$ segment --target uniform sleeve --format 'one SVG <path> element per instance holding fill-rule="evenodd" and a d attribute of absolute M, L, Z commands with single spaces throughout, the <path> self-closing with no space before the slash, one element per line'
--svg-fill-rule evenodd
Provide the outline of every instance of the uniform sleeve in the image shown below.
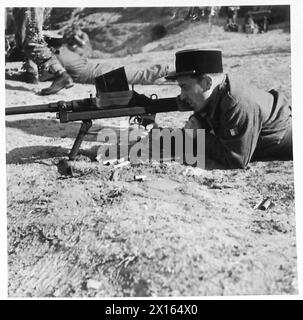
<path fill-rule="evenodd" d="M 145 69 L 139 70 L 135 68 L 133 68 L 129 66 L 124 66 L 127 78 L 129 84 L 135 84 L 148 85 L 152 84 L 158 79 L 167 75 L 168 70 L 169 66 L 167 65 L 155 64 Z"/>
<path fill-rule="evenodd" d="M 220 126 L 219 133 L 215 136 L 209 133 L 205 133 L 205 145 L 206 155 L 222 163 L 227 168 L 245 168 L 249 162 L 255 149 L 261 128 L 258 112 L 258 108 L 250 105 L 249 106 L 237 103 L 233 106 L 228 108 L 228 110 L 222 113 L 220 120 Z"/>

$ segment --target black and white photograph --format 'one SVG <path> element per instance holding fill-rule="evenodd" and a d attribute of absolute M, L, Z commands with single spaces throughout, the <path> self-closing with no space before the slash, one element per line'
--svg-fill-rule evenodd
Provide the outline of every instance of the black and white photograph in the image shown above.
<path fill-rule="evenodd" d="M 295 296 L 299 294 L 298 279 L 298 254 L 296 214 L 294 160 L 294 107 L 292 96 L 292 4 L 234 5 L 186 6 L 121 5 L 115 6 L 59 7 L 46 2 L 44 6 L 16 6 L 4 8 L 5 58 L 5 157 L 5 164 L 6 220 L 7 298 L 41 298 L 48 299 L 71 298 L 179 298 L 186 297 Z"/>

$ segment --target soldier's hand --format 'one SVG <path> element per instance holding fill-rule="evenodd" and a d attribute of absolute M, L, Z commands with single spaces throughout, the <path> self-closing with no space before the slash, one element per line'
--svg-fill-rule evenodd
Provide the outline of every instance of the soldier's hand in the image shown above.
<path fill-rule="evenodd" d="M 190 116 L 190 117 L 187 121 L 184 127 L 184 129 L 193 129 L 195 130 L 200 129 L 205 129 L 207 133 L 208 132 L 212 129 L 211 128 L 207 120 L 199 115 L 195 113 L 194 114 Z"/>
<path fill-rule="evenodd" d="M 179 111 L 192 111 L 193 109 L 193 108 L 190 104 L 185 101 L 186 100 L 181 99 L 181 95 L 178 95 L 176 99 L 177 100 L 177 104 Z"/>

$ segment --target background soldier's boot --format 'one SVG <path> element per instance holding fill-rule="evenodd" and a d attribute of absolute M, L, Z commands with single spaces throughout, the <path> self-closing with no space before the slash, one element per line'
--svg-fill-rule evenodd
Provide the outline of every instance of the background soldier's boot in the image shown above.
<path fill-rule="evenodd" d="M 51 58 L 43 63 L 40 73 L 41 74 L 45 71 L 49 72 L 49 73 L 54 75 L 54 80 L 52 84 L 49 88 L 42 89 L 40 93 L 42 95 L 47 95 L 54 94 L 65 88 L 65 89 L 69 88 L 73 86 L 73 81 L 69 74 L 68 74 L 64 68 L 54 55 L 52 54 Z"/>
<path fill-rule="evenodd" d="M 49 81 L 53 81 L 55 79 L 55 75 L 47 71 L 42 72 L 44 73 L 39 74 L 39 80 L 40 82 Z"/>
<path fill-rule="evenodd" d="M 22 78 L 22 81 L 24 81 L 28 83 L 37 84 L 38 84 L 39 80 L 38 72 L 38 68 L 36 64 L 30 59 L 25 59 L 27 60 L 23 63 L 22 68 L 25 72 Z"/>
<path fill-rule="evenodd" d="M 40 42 L 42 43 L 29 42 L 25 49 L 25 53 L 38 65 L 39 73 L 41 75 L 48 73 L 53 75 L 54 80 L 52 84 L 49 88 L 42 89 L 40 93 L 42 95 L 47 95 L 54 94 L 64 88 L 69 88 L 73 85 L 73 81 L 55 55 L 47 46 L 46 42 Z"/>
<path fill-rule="evenodd" d="M 72 79 L 66 71 L 62 72 L 64 73 L 58 73 L 57 76 L 50 87 L 46 88 L 41 90 L 40 94 L 43 95 L 47 95 L 54 94 L 58 92 L 62 89 L 67 89 L 73 86 L 73 81 Z"/>

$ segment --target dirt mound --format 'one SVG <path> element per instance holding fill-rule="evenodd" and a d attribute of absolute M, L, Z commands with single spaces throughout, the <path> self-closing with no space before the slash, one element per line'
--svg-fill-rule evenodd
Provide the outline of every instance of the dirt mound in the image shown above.
<path fill-rule="evenodd" d="M 177 164 L 158 164 L 131 166 L 120 170 L 118 179 L 110 181 L 112 168 L 105 168 L 97 164 L 85 162 L 77 164 L 76 176 L 65 178 L 57 171 L 55 163 L 48 161 L 47 174 L 45 164 L 10 166 L 8 170 L 9 258 L 10 296 L 162 296 L 264 294 L 279 294 L 294 293 L 296 270 L 292 262 L 295 252 L 293 205 L 292 168 L 286 162 L 283 166 L 285 180 L 278 183 L 279 195 L 272 186 L 280 177 L 281 163 L 253 165 L 249 171 L 220 171 L 208 172 L 200 169 L 186 168 Z M 267 212 L 252 209 L 259 198 L 266 195 L 271 197 L 276 206 Z M 149 179 L 144 182 L 135 182 L 132 177 L 144 173 Z M 272 172 L 264 179 L 259 178 L 266 169 Z"/>
<path fill-rule="evenodd" d="M 139 8 L 84 8 L 80 9 L 72 8 L 66 9 L 58 8 L 54 8 L 47 24 L 47 28 L 54 28 L 62 33 L 66 32 L 70 28 L 72 24 L 77 24 L 89 35 L 94 50 L 98 50 L 104 53 L 110 53 L 116 56 L 124 56 L 140 52 L 142 47 L 148 43 L 163 37 L 167 34 L 171 33 L 178 32 L 177 28 L 183 21 L 171 19 L 176 9 L 174 8 L 154 8 L 143 7 Z M 185 22 L 182 27 L 185 28 L 187 24 Z M 184 12 L 189 9 L 183 8 Z"/>

